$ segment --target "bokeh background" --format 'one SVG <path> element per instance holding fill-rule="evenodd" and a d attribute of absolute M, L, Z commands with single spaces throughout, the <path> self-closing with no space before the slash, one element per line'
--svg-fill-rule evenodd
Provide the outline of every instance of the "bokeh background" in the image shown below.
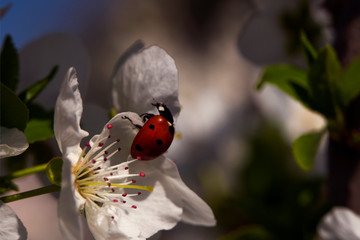
<path fill-rule="evenodd" d="M 165 49 L 175 60 L 179 73 L 179 93 L 182 110 L 176 124 L 181 137 L 175 140 L 167 155 L 176 161 L 185 183 L 202 197 L 213 208 L 217 221 L 217 226 L 212 228 L 197 227 L 180 223 L 174 229 L 156 234 L 152 239 L 167 240 L 194 239 L 313 239 L 319 219 L 329 208 L 326 198 L 324 151 L 320 151 L 317 162 L 311 172 L 304 173 L 296 165 L 291 154 L 291 141 L 300 134 L 324 126 L 324 121 L 320 116 L 305 109 L 271 86 L 257 92 L 255 85 L 264 66 L 273 63 L 289 62 L 301 66 L 305 66 L 298 39 L 299 30 L 303 29 L 315 45 L 320 46 L 327 42 L 332 43 L 331 20 L 321 1 L 289 0 L 172 0 L 108 0 L 104 1 L 88 0 L 69 1 L 59 0 L 8 1 L 2 0 L 0 4 L 2 17 L 0 21 L 1 42 L 9 33 L 20 55 L 20 91 L 48 74 L 53 66 L 60 65 L 54 80 L 35 101 L 50 110 L 54 107 L 60 84 L 68 68 L 72 65 L 77 69 L 84 103 L 83 127 L 92 135 L 100 131 L 107 120 L 111 102 L 110 94 L 111 78 L 117 61 L 125 50 L 140 38 L 147 46 L 155 44 Z M 14 202 L 9 204 L 22 220 L 28 231 L 29 240 L 61 239 L 57 219 L 57 194 L 50 194 Z M 48 160 L 59 152 L 53 139 L 44 144 L 35 144 L 33 152 L 27 152 L 26 164 L 30 165 Z M 21 178 L 16 181 L 22 191 L 33 189 L 47 184 L 45 177 L 41 175 Z M 1 174 L 18 167 L 9 161 L 1 167 Z"/>

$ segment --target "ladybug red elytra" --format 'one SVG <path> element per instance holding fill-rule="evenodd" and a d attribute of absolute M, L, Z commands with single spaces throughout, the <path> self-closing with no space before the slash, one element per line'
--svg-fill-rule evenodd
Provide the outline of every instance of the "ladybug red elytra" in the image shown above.
<path fill-rule="evenodd" d="M 139 132 L 138 132 L 133 141 L 131 148 L 131 155 L 133 158 L 137 158 L 141 160 L 150 160 L 155 158 L 165 153 L 170 146 L 173 140 L 175 131 L 174 124 L 173 116 L 168 108 L 165 104 L 156 102 L 151 105 L 155 106 L 158 110 L 160 115 L 155 115 L 147 113 L 141 115 L 146 122 L 142 127 L 135 125 L 135 126 L 140 128 Z"/>

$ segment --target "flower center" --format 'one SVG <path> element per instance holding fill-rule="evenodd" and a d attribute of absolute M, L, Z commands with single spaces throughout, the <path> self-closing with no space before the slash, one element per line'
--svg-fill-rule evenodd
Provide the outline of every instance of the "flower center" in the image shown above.
<path fill-rule="evenodd" d="M 73 173 L 75 176 L 75 183 L 79 194 L 91 204 L 100 207 L 106 202 L 118 203 L 127 205 L 136 210 L 136 205 L 127 202 L 128 197 L 137 196 L 142 194 L 142 191 L 147 191 L 152 192 L 153 190 L 152 186 L 133 185 L 138 177 L 142 178 L 146 177 L 144 172 L 136 173 L 130 173 L 131 164 L 139 159 L 133 159 L 122 162 L 116 165 L 110 165 L 110 159 L 116 158 L 121 150 L 120 143 L 120 139 L 113 140 L 110 134 L 106 138 L 96 140 L 90 147 L 90 143 L 86 143 L 76 165 L 73 168 Z M 113 126 L 109 124 L 106 129 L 110 130 Z"/>

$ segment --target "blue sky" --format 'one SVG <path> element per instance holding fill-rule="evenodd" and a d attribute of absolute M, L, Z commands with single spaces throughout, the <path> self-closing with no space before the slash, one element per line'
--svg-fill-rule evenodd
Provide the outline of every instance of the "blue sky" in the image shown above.
<path fill-rule="evenodd" d="M 18 49 L 22 48 L 27 43 L 47 33 L 60 32 L 64 32 L 76 35 L 80 34 L 91 19 L 99 14 L 104 14 L 107 10 L 110 4 L 117 0 L 108 0 L 104 1 L 98 0 L 78 0 L 74 1 L 68 0 L 45 0 L 17 1 L 1 0 L 0 7 L 4 7 L 11 3 L 12 5 L 10 9 L 0 22 L 0 28 L 1 42 L 2 42 L 6 34 L 10 34 Z"/>

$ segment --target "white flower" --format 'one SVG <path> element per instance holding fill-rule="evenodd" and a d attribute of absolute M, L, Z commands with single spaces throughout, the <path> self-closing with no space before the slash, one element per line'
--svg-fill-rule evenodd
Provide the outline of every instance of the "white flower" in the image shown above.
<path fill-rule="evenodd" d="M 178 98 L 178 72 L 173 58 L 164 50 L 157 46 L 153 46 L 143 49 L 143 45 L 140 43 L 129 49 L 120 59 L 116 70 L 112 80 L 112 97 L 113 105 L 118 112 L 131 111 L 140 114 L 147 112 L 158 114 L 155 110 L 150 103 L 154 100 L 165 103 L 170 110 L 176 122 L 178 116 L 180 111 L 180 104 Z M 182 208 L 181 218 L 177 220 L 196 225 L 212 226 L 216 224 L 212 211 L 201 199 L 184 184 L 173 161 L 164 157 L 151 161 L 151 166 L 146 162 L 138 162 L 135 164 L 139 170 L 146 169 L 148 178 L 160 178 L 159 183 L 166 191 L 168 197 L 172 197 L 175 204 Z M 153 186 L 155 191 L 160 186 Z M 181 201 L 176 204 L 175 201 Z"/>
<path fill-rule="evenodd" d="M 96 239 L 144 239 L 163 229 L 171 229 L 181 220 L 195 224 L 212 226 L 216 223 L 211 209 L 193 192 L 182 182 L 175 164 L 171 161 L 162 156 L 150 161 L 141 161 L 130 157 L 130 148 L 133 140 L 138 130 L 124 116 L 132 120 L 134 124 L 143 125 L 142 120 L 138 114 L 130 112 L 119 113 L 107 123 L 100 134 L 95 136 L 81 150 L 80 141 L 88 134 L 79 127 L 82 111 L 82 102 L 75 70 L 71 68 L 66 76 L 62 85 L 55 109 L 54 126 L 55 137 L 63 154 L 62 186 L 59 203 L 59 218 L 61 230 L 66 239 L 82 239 L 81 214 L 84 210 L 89 228 Z"/>
<path fill-rule="evenodd" d="M 129 49 L 119 61 L 119 65 L 112 80 L 112 101 L 113 105 L 118 112 L 131 111 L 139 114 L 148 113 L 148 112 L 158 114 L 151 104 L 154 100 L 165 103 L 176 120 L 180 111 L 180 105 L 178 99 L 178 72 L 174 60 L 162 49 L 156 46 L 152 46 L 145 49 Z"/>
<path fill-rule="evenodd" d="M 10 207 L 0 201 L 0 239 L 5 240 L 13 240 L 17 239 L 19 240 L 23 240 L 27 239 L 27 233 L 26 229 L 21 221 Z"/>
<path fill-rule="evenodd" d="M 321 240 L 360 240 L 360 216 L 356 214 L 348 208 L 342 207 L 334 207 L 331 211 L 324 216 L 318 228 L 318 233 Z"/>
<path fill-rule="evenodd" d="M 18 155 L 24 152 L 28 147 L 29 146 L 26 139 L 25 135 L 19 130 L 15 128 L 9 129 L 4 127 L 0 127 L 0 159 L 2 158 L 14 156 Z"/>

